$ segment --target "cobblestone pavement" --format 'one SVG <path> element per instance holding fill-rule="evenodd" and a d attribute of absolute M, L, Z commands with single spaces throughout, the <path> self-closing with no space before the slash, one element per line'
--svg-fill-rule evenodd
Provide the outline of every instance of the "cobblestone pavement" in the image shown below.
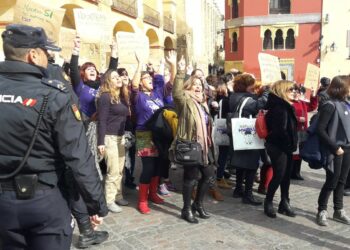
<path fill-rule="evenodd" d="M 278 214 L 276 219 L 267 218 L 263 213 L 263 206 L 255 207 L 242 204 L 240 199 L 231 198 L 232 190 L 221 190 L 225 197 L 225 202 L 215 202 L 210 196 L 206 197 L 205 205 L 207 209 L 213 216 L 207 220 L 200 219 L 200 224 L 193 225 L 186 222 L 180 218 L 180 210 L 182 206 L 181 192 L 173 193 L 171 197 L 167 197 L 164 205 L 150 205 L 151 215 L 142 215 L 136 210 L 137 192 L 127 188 L 125 198 L 131 203 L 119 214 L 109 213 L 100 229 L 109 231 L 110 235 L 109 240 L 102 245 L 90 247 L 89 249 L 214 249 L 299 249 L 350 249 L 350 226 L 329 219 L 329 227 L 320 227 L 315 222 L 318 194 L 324 180 L 324 170 L 310 170 L 305 164 L 302 171 L 305 181 L 292 181 L 290 191 L 291 205 L 297 209 L 298 217 L 292 218 Z M 180 190 L 181 186 L 182 168 L 175 170 L 170 170 L 170 175 L 176 187 Z M 350 215 L 350 197 L 344 197 L 345 208 Z M 72 245 L 76 244 L 78 232 L 75 228 Z M 329 214 L 333 215 L 332 199 L 330 199 Z M 279 200 L 279 192 L 275 197 L 275 204 L 277 207 Z M 262 199 L 262 195 L 257 195 Z"/>

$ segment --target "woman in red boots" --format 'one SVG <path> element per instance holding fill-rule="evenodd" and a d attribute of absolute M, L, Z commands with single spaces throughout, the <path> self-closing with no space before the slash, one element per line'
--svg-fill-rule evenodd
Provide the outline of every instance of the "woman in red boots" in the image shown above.
<path fill-rule="evenodd" d="M 162 164 L 162 160 L 155 145 L 152 140 L 152 132 L 147 127 L 147 122 L 157 110 L 164 106 L 164 99 L 171 94 L 172 89 L 172 85 L 171 81 L 165 84 L 163 75 L 155 74 L 153 78 L 149 72 L 141 72 L 142 64 L 136 54 L 136 57 L 138 64 L 137 69 L 132 82 L 132 93 L 131 98 L 133 107 L 136 117 L 136 145 L 137 155 L 141 157 L 142 165 L 142 170 L 139 182 L 139 196 L 138 209 L 143 214 L 147 214 L 151 211 L 148 206 L 148 199 L 157 204 L 161 204 L 165 201 L 157 195 L 157 191 L 159 183 L 160 169 Z M 171 64 L 176 64 L 176 52 L 170 52 L 167 61 Z"/>

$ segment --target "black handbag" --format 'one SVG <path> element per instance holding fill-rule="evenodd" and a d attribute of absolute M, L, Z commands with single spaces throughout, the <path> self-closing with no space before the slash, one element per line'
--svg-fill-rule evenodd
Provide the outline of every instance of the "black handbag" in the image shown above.
<path fill-rule="evenodd" d="M 175 143 L 175 152 L 174 159 L 175 163 L 185 166 L 203 165 L 202 148 L 200 144 L 198 142 L 179 139 L 177 139 Z"/>

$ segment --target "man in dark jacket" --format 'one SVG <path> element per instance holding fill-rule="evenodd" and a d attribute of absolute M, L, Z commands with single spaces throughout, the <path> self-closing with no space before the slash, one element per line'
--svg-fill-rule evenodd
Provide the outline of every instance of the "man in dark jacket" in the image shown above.
<path fill-rule="evenodd" d="M 48 40 L 43 29 L 22 25 L 8 25 L 2 35 L 4 53 L 7 61 L 0 63 L 0 119 L 2 123 L 2 131 L 0 139 L 0 235 L 5 249 L 23 248 L 28 249 L 63 249 L 69 249 L 74 224 L 72 220 L 68 206 L 57 186 L 66 166 L 71 169 L 81 194 L 86 203 L 89 214 L 93 221 L 99 222 L 108 212 L 101 183 L 87 141 L 80 114 L 69 92 L 63 83 L 57 80 L 48 79 L 48 63 L 47 50 L 61 50 Z"/>
<path fill-rule="evenodd" d="M 319 103 L 319 108 L 327 101 L 330 99 L 327 93 L 328 86 L 330 85 L 330 79 L 326 77 L 322 77 L 320 81 L 321 86 L 320 87 L 317 94 Z"/>

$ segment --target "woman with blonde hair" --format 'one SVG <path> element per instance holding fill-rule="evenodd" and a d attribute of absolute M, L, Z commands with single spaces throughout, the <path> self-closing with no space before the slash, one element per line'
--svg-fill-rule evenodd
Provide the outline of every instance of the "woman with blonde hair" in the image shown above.
<path fill-rule="evenodd" d="M 273 170 L 273 178 L 269 184 L 264 204 L 264 211 L 266 215 L 272 218 L 276 218 L 276 213 L 273 207 L 273 201 L 274 195 L 279 186 L 281 187 L 281 201 L 279 204 L 278 212 L 294 218 L 296 215 L 290 205 L 289 192 L 290 181 L 292 166 L 292 154 L 297 148 L 298 139 L 297 134 L 297 121 L 292 103 L 296 89 L 293 82 L 282 80 L 275 82 L 271 88 L 266 106 L 267 111 L 266 118 L 266 122 L 268 131 L 268 135 L 266 139 L 266 146 L 267 152 L 271 159 Z"/>
<path fill-rule="evenodd" d="M 212 123 L 208 107 L 206 104 L 204 92 L 204 81 L 193 74 L 184 84 L 185 72 L 185 59 L 182 57 L 178 64 L 178 72 L 173 89 L 173 96 L 176 110 L 179 119 L 176 137 L 170 151 L 171 155 L 175 153 L 175 142 L 178 140 L 190 141 L 199 143 L 202 150 L 202 164 L 198 164 L 189 166 L 184 166 L 184 175 L 183 188 L 182 192 L 184 204 L 181 214 L 182 218 L 190 223 L 198 223 L 194 213 L 198 212 L 200 218 L 207 219 L 211 216 L 205 210 L 203 206 L 203 199 L 209 187 L 210 182 L 214 177 L 214 170 L 211 164 L 214 162 L 213 153 L 213 144 L 211 140 L 211 133 Z M 191 195 L 200 171 L 202 177 L 198 182 L 198 186 L 193 205 L 191 205 Z"/>
<path fill-rule="evenodd" d="M 128 115 L 130 115 L 129 108 L 130 104 L 129 103 L 128 86 L 122 83 L 122 80 L 116 70 L 108 70 L 104 75 L 104 79 L 100 87 L 97 101 L 98 121 L 98 149 L 100 154 L 104 156 L 107 166 L 107 172 L 105 182 L 105 192 L 107 204 L 110 211 L 117 213 L 123 210 L 117 205 L 128 205 L 127 201 L 123 199 L 122 190 L 122 180 L 125 158 L 125 148 L 123 140 L 123 136 L 125 131 L 125 125 Z"/>

